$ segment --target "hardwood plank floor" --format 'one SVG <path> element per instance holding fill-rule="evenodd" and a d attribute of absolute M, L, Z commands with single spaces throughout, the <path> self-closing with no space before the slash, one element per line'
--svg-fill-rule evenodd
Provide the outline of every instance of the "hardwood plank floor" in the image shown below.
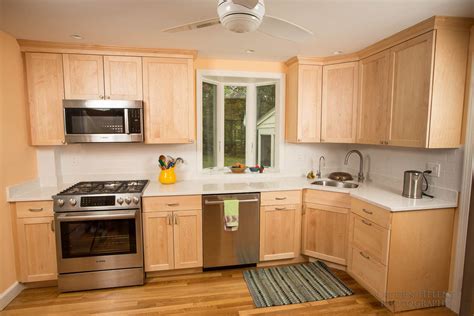
<path fill-rule="evenodd" d="M 268 308 L 256 309 L 248 291 L 241 270 L 224 270 L 181 276 L 173 276 L 150 278 L 145 286 L 58 294 L 56 287 L 29 289 L 22 292 L 0 315 L 153 315 L 178 315 L 182 314 L 191 315 L 332 315 L 392 315 L 389 311 L 384 307 L 371 295 L 360 286 L 344 271 L 334 270 L 336 274 L 356 293 L 351 296 L 322 301 Z M 401 313 L 396 315 L 444 315 L 456 315 L 444 307 Z"/>

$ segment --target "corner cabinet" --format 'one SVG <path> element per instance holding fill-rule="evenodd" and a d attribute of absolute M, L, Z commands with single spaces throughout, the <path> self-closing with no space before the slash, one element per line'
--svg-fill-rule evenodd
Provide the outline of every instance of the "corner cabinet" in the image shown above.
<path fill-rule="evenodd" d="M 31 141 L 32 145 L 61 145 L 65 143 L 62 101 L 64 97 L 63 66 L 62 54 L 38 53 L 25 53 L 25 59 L 27 82 L 29 110 L 29 118 Z"/>
<path fill-rule="evenodd" d="M 53 205 L 51 201 L 38 201 L 36 202 L 19 202 L 11 204 L 13 211 L 13 217 L 16 224 L 14 227 L 14 236 L 17 260 L 17 271 L 19 281 L 25 283 L 32 282 L 57 280 L 57 268 L 56 247 L 54 227 Z"/>
<path fill-rule="evenodd" d="M 297 258 L 300 254 L 301 238 L 301 191 L 282 191 L 278 192 L 261 192 L 260 223 L 260 261 L 265 261 Z"/>
<path fill-rule="evenodd" d="M 320 142 L 321 134 L 321 108 L 322 96 L 321 92 L 322 78 L 322 65 L 307 65 L 296 62 L 288 66 L 287 78 L 286 101 L 286 119 L 285 123 L 286 127 L 286 141 L 296 143 L 316 143 Z"/>
<path fill-rule="evenodd" d="M 321 121 L 321 142 L 336 143 L 354 143 L 356 139 L 357 108 L 358 78 L 358 62 L 350 62 L 323 66 L 322 96 Z"/>
<path fill-rule="evenodd" d="M 150 144 L 179 143 L 193 143 L 195 138 L 195 115 L 194 92 L 194 72 L 193 59 L 189 58 L 153 58 L 143 58 L 143 81 L 144 105 L 145 142 Z"/>
<path fill-rule="evenodd" d="M 144 245 L 145 270 L 147 272 L 202 267 L 203 263 L 202 252 L 202 225 L 201 196 L 178 196 L 174 197 L 143 197 Z"/>
<path fill-rule="evenodd" d="M 303 198 L 303 218 L 302 249 L 302 253 L 310 257 L 324 260 L 342 265 L 346 265 L 347 253 L 347 248 L 350 201 L 349 195 L 345 193 L 338 193 L 313 190 L 305 190 Z"/>
<path fill-rule="evenodd" d="M 433 306 L 442 306 L 445 302 L 445 294 L 448 290 L 454 217 L 454 209 L 440 209 L 392 212 L 357 199 L 352 199 L 349 229 L 349 249 L 347 271 L 353 278 L 383 303 L 391 312 L 396 312 Z"/>

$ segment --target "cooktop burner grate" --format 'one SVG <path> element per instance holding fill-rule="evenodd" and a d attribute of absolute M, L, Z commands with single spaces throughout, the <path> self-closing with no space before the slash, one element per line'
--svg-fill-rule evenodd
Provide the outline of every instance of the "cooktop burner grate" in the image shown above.
<path fill-rule="evenodd" d="M 144 189 L 148 182 L 148 180 L 128 180 L 126 181 L 102 181 L 84 182 L 80 182 L 59 193 L 58 195 L 63 195 L 102 194 L 135 193 L 141 193 Z"/>

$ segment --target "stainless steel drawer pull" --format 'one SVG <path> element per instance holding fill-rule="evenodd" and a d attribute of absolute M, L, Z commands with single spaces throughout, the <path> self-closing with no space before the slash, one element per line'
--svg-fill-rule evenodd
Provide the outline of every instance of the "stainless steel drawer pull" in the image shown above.
<path fill-rule="evenodd" d="M 205 205 L 217 205 L 224 204 L 224 201 L 211 201 L 205 200 Z M 238 200 L 240 204 L 241 203 L 246 203 L 257 202 L 260 200 L 256 199 L 250 199 L 246 200 Z"/>
<path fill-rule="evenodd" d="M 286 197 L 275 197 L 275 200 L 285 200 L 288 198 Z"/>
<path fill-rule="evenodd" d="M 29 208 L 29 211 L 32 212 L 39 212 L 43 211 L 43 208 Z"/>
<path fill-rule="evenodd" d="M 172 215 L 168 215 L 167 217 L 168 221 L 168 225 L 172 225 Z"/>
<path fill-rule="evenodd" d="M 370 261 L 370 256 L 369 256 L 365 254 L 361 251 L 360 250 L 360 255 L 366 259 L 369 259 Z"/>
<path fill-rule="evenodd" d="M 276 207 L 275 210 L 286 210 L 286 207 Z"/>
<path fill-rule="evenodd" d="M 372 223 L 369 222 L 363 219 L 362 218 L 362 223 L 363 223 L 369 226 L 372 226 Z"/>
<path fill-rule="evenodd" d="M 178 216 L 174 215 L 174 224 L 177 225 L 178 225 Z"/>
<path fill-rule="evenodd" d="M 166 205 L 170 207 L 176 207 L 180 205 L 179 203 L 167 203 Z"/>
<path fill-rule="evenodd" d="M 371 215 L 372 213 L 373 215 L 373 212 L 364 208 L 362 209 L 363 211 L 364 212 Z"/>
<path fill-rule="evenodd" d="M 54 220 L 52 220 L 51 223 L 51 231 L 54 232 L 55 231 Z"/>

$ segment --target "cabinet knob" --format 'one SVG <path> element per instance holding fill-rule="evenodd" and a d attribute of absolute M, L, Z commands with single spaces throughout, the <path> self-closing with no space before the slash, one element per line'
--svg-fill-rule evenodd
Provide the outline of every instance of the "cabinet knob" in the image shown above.
<path fill-rule="evenodd" d="M 66 141 L 65 140 L 61 140 L 61 144 L 66 144 Z"/>
<path fill-rule="evenodd" d="M 388 141 L 384 141 L 384 144 L 388 145 L 390 143 Z"/>
<path fill-rule="evenodd" d="M 104 96 L 102 95 L 99 96 L 100 99 L 104 99 Z"/>
<path fill-rule="evenodd" d="M 111 97 L 109 96 L 107 96 L 107 99 L 111 99 Z"/>
<path fill-rule="evenodd" d="M 384 141 L 382 140 L 381 139 L 380 144 L 384 144 Z"/>

